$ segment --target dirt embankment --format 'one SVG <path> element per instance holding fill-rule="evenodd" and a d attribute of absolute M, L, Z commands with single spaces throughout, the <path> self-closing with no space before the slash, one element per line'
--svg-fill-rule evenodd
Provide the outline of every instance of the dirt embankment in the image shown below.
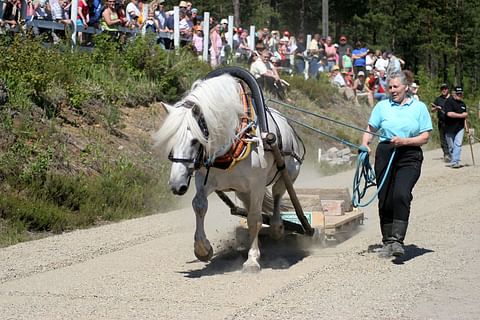
<path fill-rule="evenodd" d="M 176 211 L 65 234 L 0 249 L 0 311 L 3 319 L 265 319 L 477 319 L 480 309 L 477 301 L 480 291 L 480 223 L 478 216 L 480 168 L 471 165 L 457 170 L 446 168 L 440 159 L 441 150 L 426 151 L 422 176 L 414 191 L 411 221 L 406 240 L 407 252 L 405 257 L 393 261 L 380 259 L 368 251 L 369 247 L 379 243 L 378 220 L 374 204 L 365 209 L 366 221 L 359 231 L 347 240 L 332 247 L 324 248 L 309 244 L 307 240 L 289 237 L 278 243 L 265 239 L 262 245 L 262 271 L 257 274 L 243 274 L 240 270 L 247 253 L 236 242 L 235 230 L 238 226 L 238 218 L 230 216 L 225 205 L 212 197 L 207 218 L 207 233 L 216 251 L 213 261 L 207 264 L 197 261 L 192 253 L 194 217 L 190 207 Z M 353 176 L 351 171 L 324 178 L 306 167 L 297 185 L 307 187 L 350 187 Z M 466 146 L 463 156 L 466 164 L 471 164 L 469 150 Z M 480 144 L 475 144 L 475 152 L 479 160 Z"/>

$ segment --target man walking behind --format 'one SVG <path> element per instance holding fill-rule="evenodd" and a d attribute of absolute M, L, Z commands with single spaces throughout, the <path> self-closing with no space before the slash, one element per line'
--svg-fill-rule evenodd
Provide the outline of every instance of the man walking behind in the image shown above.
<path fill-rule="evenodd" d="M 443 153 L 443 158 L 445 162 L 450 163 L 451 159 L 448 145 L 446 140 L 445 131 L 445 104 L 447 100 L 450 96 L 448 84 L 444 83 L 440 87 L 441 94 L 434 101 L 431 105 L 431 109 L 433 112 L 437 112 L 437 116 L 438 122 L 437 124 L 439 133 L 440 142 Z"/>
<path fill-rule="evenodd" d="M 468 117 L 467 108 L 463 100 L 463 88 L 460 86 L 456 86 L 452 96 L 448 98 L 445 104 L 445 130 L 446 138 L 450 153 L 451 161 L 447 166 L 454 168 L 461 168 L 460 159 L 466 118 Z"/>

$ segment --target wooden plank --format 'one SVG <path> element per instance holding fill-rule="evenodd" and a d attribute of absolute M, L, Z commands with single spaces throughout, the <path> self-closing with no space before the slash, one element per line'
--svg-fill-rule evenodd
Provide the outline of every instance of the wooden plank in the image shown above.
<path fill-rule="evenodd" d="M 333 215 L 338 216 L 344 215 L 345 211 L 345 201 L 343 200 L 320 200 L 321 204 L 322 207 L 325 215 L 329 215 L 329 216 Z"/>
<path fill-rule="evenodd" d="M 318 195 L 321 200 L 345 200 L 345 211 L 352 211 L 353 207 L 351 203 L 351 195 L 348 188 L 296 188 L 295 190 L 298 195 Z"/>
<path fill-rule="evenodd" d="M 360 211 L 353 211 L 351 212 L 347 212 L 342 216 L 325 216 L 325 227 L 326 229 L 330 229 L 338 227 L 355 220 L 363 220 L 364 216 L 364 213 Z"/>

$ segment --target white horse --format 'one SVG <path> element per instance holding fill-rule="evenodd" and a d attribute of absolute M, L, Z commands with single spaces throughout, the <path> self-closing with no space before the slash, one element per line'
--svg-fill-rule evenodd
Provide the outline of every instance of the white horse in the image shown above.
<path fill-rule="evenodd" d="M 262 225 L 262 203 L 265 210 L 266 203 L 270 203 L 270 208 L 266 209 L 272 211 L 270 234 L 275 238 L 281 238 L 284 230 L 280 212 L 280 202 L 286 188 L 280 176 L 272 153 L 264 149 L 261 139 L 256 139 L 248 156 L 233 167 L 227 170 L 211 167 L 208 171 L 205 164 L 228 151 L 237 138 L 236 130 L 239 126 L 239 118 L 245 113 L 238 79 L 226 74 L 206 80 L 200 80 L 193 84 L 191 91 L 180 101 L 172 107 L 167 107 L 169 113 L 162 127 L 154 136 L 157 146 L 165 147 L 172 162 L 169 184 L 173 193 L 179 195 L 185 194 L 189 186 L 191 176 L 195 173 L 196 194 L 192 200 L 192 204 L 196 217 L 196 229 L 194 239 L 194 254 L 202 261 L 209 261 L 213 254 L 213 250 L 206 236 L 204 228 L 204 220 L 208 205 L 207 197 L 214 191 L 234 191 L 248 212 L 247 221 L 249 231 L 250 247 L 247 260 L 243 266 L 244 271 L 260 271 L 259 261 L 260 253 L 258 243 L 258 235 Z M 303 144 L 285 118 L 277 111 L 268 108 L 268 129 L 276 134 L 284 156 L 286 168 L 293 181 L 297 178 L 305 150 Z M 272 197 L 266 192 L 268 184 L 272 184 Z M 265 196 L 271 200 L 263 202 Z M 273 209 L 271 204 L 273 199 Z"/>

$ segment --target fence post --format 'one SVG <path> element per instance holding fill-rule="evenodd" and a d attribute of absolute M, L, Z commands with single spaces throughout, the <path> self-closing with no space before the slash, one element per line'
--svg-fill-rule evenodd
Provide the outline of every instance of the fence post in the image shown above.
<path fill-rule="evenodd" d="M 178 6 L 174 6 L 174 46 L 175 50 L 178 50 L 180 46 L 180 39 L 179 20 L 179 8 Z"/>
<path fill-rule="evenodd" d="M 71 7 L 71 13 L 70 18 L 72 21 L 72 25 L 73 29 L 71 38 L 74 48 L 77 44 L 77 23 L 76 23 L 78 12 L 78 0 L 72 0 Z"/>
<path fill-rule="evenodd" d="M 255 50 L 255 27 L 256 26 L 252 25 L 250 27 L 249 38 L 248 39 L 249 46 L 252 52 L 253 51 Z"/>
<path fill-rule="evenodd" d="M 234 35 L 233 31 L 234 23 L 234 17 L 230 15 L 228 17 L 228 38 L 227 40 L 230 51 L 229 55 L 227 58 L 227 63 L 231 62 L 234 56 L 233 39 L 233 35 Z"/>
<path fill-rule="evenodd" d="M 203 24 L 204 38 L 203 51 L 203 55 L 202 57 L 203 61 L 208 62 L 208 58 L 209 40 L 209 36 L 210 32 L 209 28 L 210 26 L 209 22 L 210 18 L 210 13 L 208 12 L 204 12 L 204 19 Z"/>
<path fill-rule="evenodd" d="M 305 64 L 304 77 L 306 81 L 309 77 L 309 62 L 308 58 L 306 58 L 305 60 Z M 307 35 L 306 46 L 306 52 L 305 50 L 306 55 L 304 54 L 304 56 L 308 57 L 308 53 L 312 37 L 312 35 L 310 34 Z"/>
<path fill-rule="evenodd" d="M 27 3 L 26 0 L 22 0 L 21 9 L 21 19 L 26 20 L 27 7 Z M 3 4 L 2 2 L 2 6 L 3 8 Z M 1 13 L 0 16 L 1 18 Z"/>
<path fill-rule="evenodd" d="M 3 9 L 4 3 L 5 2 L 1 1 L 0 6 L 0 20 L 4 19 L 3 18 Z M 22 5 L 23 7 L 23 2 Z"/>

